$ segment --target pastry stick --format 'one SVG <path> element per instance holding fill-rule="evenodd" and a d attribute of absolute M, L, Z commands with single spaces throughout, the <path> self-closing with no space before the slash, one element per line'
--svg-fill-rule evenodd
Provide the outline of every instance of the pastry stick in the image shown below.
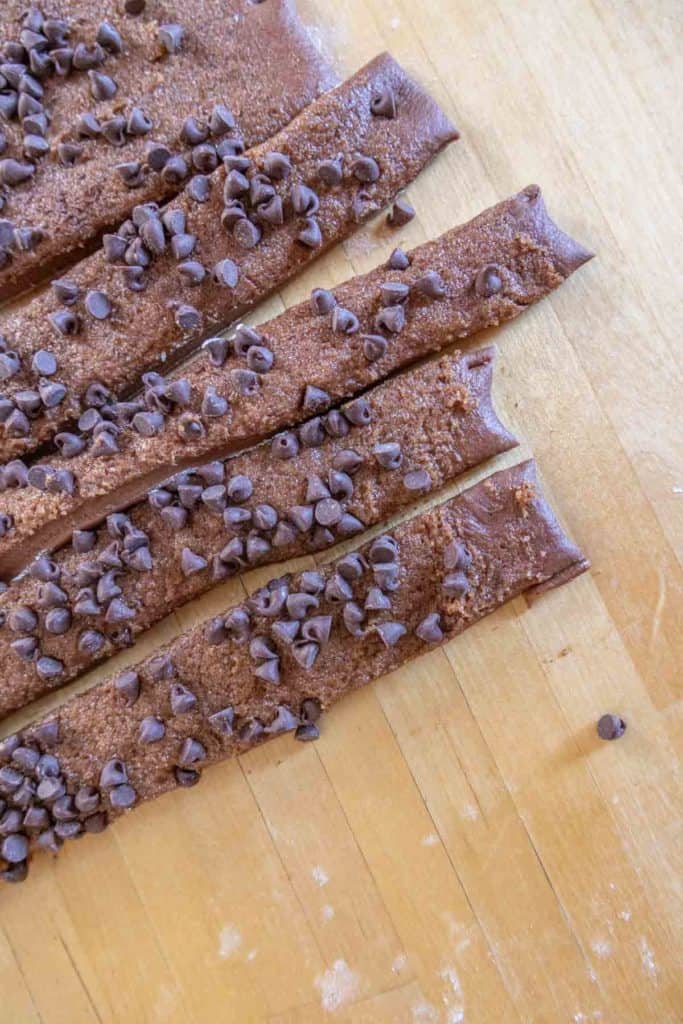
<path fill-rule="evenodd" d="M 314 101 L 282 131 L 245 153 L 226 154 L 221 167 L 206 177 L 206 194 L 200 203 L 188 192 L 162 209 L 142 203 L 116 233 L 105 236 L 102 250 L 84 260 L 17 311 L 0 317 L 7 350 L 0 362 L 7 365 L 0 404 L 4 458 L 30 450 L 54 436 L 70 420 L 137 385 L 143 373 L 196 348 L 214 329 L 223 327 L 283 283 L 332 244 L 346 238 L 360 222 L 386 205 L 457 133 L 437 105 L 388 54 L 379 56 L 341 85 Z"/>
<path fill-rule="evenodd" d="M 73 262 L 99 243 L 103 232 L 116 229 L 140 203 L 165 200 L 185 189 L 196 195 L 223 151 L 233 152 L 235 145 L 251 147 L 274 135 L 324 90 L 336 85 L 336 77 L 318 53 L 289 0 L 272 0 L 256 5 L 249 0 L 170 0 L 138 4 L 139 12 L 128 12 L 118 0 L 74 0 L 39 11 L 22 0 L 4 0 L 0 17 L 0 33 L 12 71 L 0 98 L 0 120 L 4 142 L 1 154 L 0 298 L 11 296 Z"/>
<path fill-rule="evenodd" d="M 532 186 L 408 254 L 396 250 L 387 264 L 338 286 L 333 293 L 315 288 L 310 299 L 256 329 L 239 327 L 230 340 L 214 338 L 196 360 L 169 378 L 150 377 L 140 403 L 123 403 L 88 414 L 88 431 L 66 436 L 62 450 L 70 457 L 47 457 L 30 469 L 15 461 L 0 477 L 6 489 L 0 500 L 4 536 L 0 538 L 0 572 L 6 579 L 24 567 L 36 552 L 53 550 L 68 539 L 72 526 L 96 521 L 113 508 L 123 506 L 177 466 L 239 448 L 344 399 L 420 357 L 483 329 L 515 317 L 560 284 L 591 255 L 553 224 L 537 186 Z"/>
<path fill-rule="evenodd" d="M 185 633 L 151 658 L 74 698 L 18 735 L 7 737 L 1 745 L 0 791 L 16 828 L 0 845 L 5 880 L 18 881 L 25 877 L 32 847 L 56 850 L 64 839 L 102 830 L 113 818 L 174 787 L 195 785 L 206 766 L 244 751 L 282 732 L 293 731 L 299 741 L 315 740 L 319 733 L 321 715 L 341 697 L 453 637 L 507 601 L 525 592 L 530 598 L 585 571 L 589 563 L 565 535 L 543 497 L 531 461 L 499 473 L 320 570 L 277 579 L 228 612 Z"/>
<path fill-rule="evenodd" d="M 74 532 L 71 543 L 51 557 L 41 556 L 0 598 L 0 717 L 65 683 L 131 643 L 140 632 L 222 580 L 250 568 L 330 547 L 387 518 L 492 456 L 514 446 L 516 442 L 498 420 L 491 403 L 494 351 L 489 348 L 463 355 L 448 356 L 370 389 L 364 396 L 238 456 L 177 474 L 127 511 L 111 515 L 98 530 Z"/>

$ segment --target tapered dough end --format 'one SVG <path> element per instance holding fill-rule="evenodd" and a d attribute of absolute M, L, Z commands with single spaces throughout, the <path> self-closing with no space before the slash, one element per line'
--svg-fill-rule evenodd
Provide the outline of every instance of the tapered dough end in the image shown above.
<path fill-rule="evenodd" d="M 593 258 L 595 254 L 558 227 L 549 214 L 539 185 L 530 184 L 515 197 L 515 202 L 524 208 L 524 216 L 528 216 L 530 212 L 539 235 L 543 238 L 548 246 L 552 250 L 559 270 L 567 277 Z"/>

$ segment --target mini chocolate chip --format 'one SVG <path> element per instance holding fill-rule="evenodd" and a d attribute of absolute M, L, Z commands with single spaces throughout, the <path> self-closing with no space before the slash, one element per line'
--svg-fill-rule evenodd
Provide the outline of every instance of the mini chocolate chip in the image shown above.
<path fill-rule="evenodd" d="M 64 664 L 59 660 L 49 656 L 40 656 L 36 663 L 36 671 L 40 678 L 48 681 L 59 677 L 64 673 Z"/>
<path fill-rule="evenodd" d="M 388 346 L 387 340 L 383 337 L 379 335 L 361 335 L 363 343 L 363 353 L 368 362 L 374 362 L 380 359 L 386 354 Z"/>
<path fill-rule="evenodd" d="M 207 560 L 203 557 L 194 552 L 189 547 L 184 547 L 181 552 L 181 569 L 184 576 L 189 576 L 202 571 L 207 568 L 208 564 Z"/>
<path fill-rule="evenodd" d="M 396 228 L 402 227 L 411 221 L 415 216 L 415 208 L 404 198 L 399 196 L 394 203 L 391 210 L 387 215 L 387 222 L 391 227 Z"/>
<path fill-rule="evenodd" d="M 303 624 L 301 633 L 305 640 L 312 641 L 322 646 L 328 642 L 330 636 L 332 624 L 332 615 L 319 615 L 308 618 Z"/>
<path fill-rule="evenodd" d="M 160 741 L 164 737 L 166 730 L 165 725 L 159 718 L 150 715 L 144 718 L 141 723 L 138 736 L 139 742 L 148 744 Z"/>
<path fill-rule="evenodd" d="M 44 349 L 40 349 L 33 354 L 31 365 L 33 372 L 44 377 L 52 376 L 57 370 L 58 365 L 56 357 L 50 352 Z"/>
<path fill-rule="evenodd" d="M 295 457 L 299 451 L 299 442 L 296 435 L 290 431 L 275 436 L 271 443 L 270 450 L 272 455 L 279 460 L 288 460 Z"/>
<path fill-rule="evenodd" d="M 47 632 L 56 635 L 62 635 L 67 632 L 71 625 L 72 620 L 70 611 L 66 608 L 55 608 L 47 612 L 44 622 L 44 627 Z"/>
<path fill-rule="evenodd" d="M 399 333 L 405 325 L 405 311 L 403 305 L 393 305 L 380 309 L 375 318 L 375 325 L 377 328 L 384 329 L 392 333 Z"/>
<path fill-rule="evenodd" d="M 395 646 L 398 642 L 407 632 L 406 627 L 399 622 L 393 621 L 382 622 L 375 624 L 372 628 L 379 636 L 382 641 L 387 648 Z"/>
<path fill-rule="evenodd" d="M 239 270 L 236 264 L 231 260 L 226 258 L 218 262 L 214 267 L 212 272 L 213 280 L 218 284 L 230 288 L 235 288 L 238 282 L 239 276 Z"/>
<path fill-rule="evenodd" d="M 296 592 L 288 595 L 286 602 L 287 611 L 291 618 L 297 620 L 302 620 L 306 618 L 312 610 L 318 609 L 319 605 L 318 598 L 313 594 L 306 592 Z"/>
<path fill-rule="evenodd" d="M 136 614 L 135 610 L 129 606 L 119 597 L 115 597 L 110 603 L 105 614 L 105 622 L 112 624 L 117 624 L 134 619 Z"/>
<path fill-rule="evenodd" d="M 203 204 L 209 201 L 211 190 L 211 180 L 206 174 L 197 174 L 191 178 L 186 190 L 189 197 L 196 203 Z"/>
<path fill-rule="evenodd" d="M 427 490 L 432 487 L 432 480 L 428 472 L 423 469 L 409 471 L 403 478 L 403 484 L 406 489 L 410 491 Z"/>
<path fill-rule="evenodd" d="M 189 737 L 184 740 L 179 757 L 180 764 L 184 766 L 200 763 L 206 760 L 207 754 L 205 747 L 196 739 Z"/>
<path fill-rule="evenodd" d="M 304 226 L 301 231 L 297 234 L 297 240 L 307 247 L 313 249 L 320 247 L 322 244 L 322 233 L 318 221 L 313 217 L 307 217 L 304 222 Z"/>
<path fill-rule="evenodd" d="M 503 289 L 503 283 L 499 269 L 496 265 L 490 264 L 481 268 L 475 277 L 474 288 L 477 295 L 483 298 L 489 298 L 498 293 Z"/>
<path fill-rule="evenodd" d="M 362 555 L 357 552 L 350 552 L 342 557 L 336 564 L 336 570 L 342 578 L 348 581 L 355 581 L 361 578 L 367 567 Z"/>
<path fill-rule="evenodd" d="M 102 127 L 100 121 L 92 112 L 87 111 L 79 115 L 76 125 L 76 130 L 79 136 L 83 138 L 93 139 L 99 137 L 102 133 Z"/>
<path fill-rule="evenodd" d="M 64 336 L 71 336 L 79 333 L 81 326 L 81 322 L 79 316 L 75 313 L 69 310 L 59 310 L 49 315 L 49 320 L 59 333 Z"/>
<path fill-rule="evenodd" d="M 38 622 L 38 618 L 36 614 L 30 607 L 22 605 L 10 611 L 7 621 L 11 631 L 29 633 L 36 629 Z"/>
<path fill-rule="evenodd" d="M 314 511 L 312 507 L 307 505 L 298 505 L 290 508 L 287 513 L 288 518 L 301 533 L 307 532 L 312 528 Z"/>
<path fill-rule="evenodd" d="M 310 300 L 311 309 L 314 314 L 320 316 L 328 313 L 336 306 L 336 299 L 334 295 L 331 291 L 321 288 L 316 288 L 312 290 Z M 353 314 L 348 315 L 353 316 Z"/>
<path fill-rule="evenodd" d="M 440 617 L 438 613 L 429 613 L 418 625 L 415 630 L 417 636 L 426 643 L 433 644 L 437 644 L 442 641 L 444 635 L 440 625 Z"/>
<path fill-rule="evenodd" d="M 6 837 L 0 847 L 0 855 L 10 864 L 17 864 L 25 861 L 28 855 L 28 840 L 26 836 L 20 833 L 15 833 Z"/>
<path fill-rule="evenodd" d="M 291 193 L 291 201 L 294 212 L 300 216 L 310 216 L 316 213 L 319 208 L 319 200 L 317 195 L 312 189 L 305 185 L 299 183 L 294 186 Z"/>
<path fill-rule="evenodd" d="M 254 527 L 258 530 L 269 530 L 274 528 L 277 523 L 278 519 L 277 511 L 271 505 L 265 504 L 260 504 L 255 507 L 252 515 Z"/>
<path fill-rule="evenodd" d="M 273 546 L 278 548 L 287 546 L 295 542 L 297 538 L 297 533 L 293 526 L 289 523 L 284 521 L 280 521 L 277 526 L 272 540 Z"/>
<path fill-rule="evenodd" d="M 117 263 L 123 260 L 127 247 L 127 242 L 125 238 L 115 234 L 105 234 L 103 237 L 103 249 L 106 261 L 110 263 Z"/>
<path fill-rule="evenodd" d="M 382 535 L 374 540 L 371 545 L 369 553 L 369 560 L 372 565 L 383 564 L 388 564 L 395 561 L 398 551 L 398 546 L 394 538 L 389 535 Z"/>
<path fill-rule="evenodd" d="M 111 316 L 112 310 L 111 302 L 105 293 L 97 290 L 92 290 L 87 293 L 85 300 L 85 308 L 91 316 L 98 320 L 106 320 Z"/>
<path fill-rule="evenodd" d="M 140 187 L 143 183 L 145 179 L 144 169 L 139 160 L 134 160 L 115 165 L 115 169 L 121 178 L 124 184 L 127 188 L 134 189 Z"/>
<path fill-rule="evenodd" d="M 101 123 L 102 134 L 107 142 L 116 148 L 122 147 L 126 141 L 126 119 L 121 115 L 117 115 Z"/>
<path fill-rule="evenodd" d="M 343 172 L 342 157 L 340 156 L 333 159 L 328 159 L 323 161 L 318 165 L 317 172 L 317 179 L 327 186 L 333 187 L 338 185 L 342 182 Z"/>
<path fill-rule="evenodd" d="M 624 734 L 628 725 L 620 716 L 613 714 L 605 714 L 599 720 L 597 724 L 597 731 L 598 735 L 601 739 L 611 741 L 621 738 Z"/>
<path fill-rule="evenodd" d="M 268 224 L 275 226 L 281 226 L 284 222 L 284 209 L 282 199 L 277 195 L 273 195 L 271 198 L 259 205 L 256 212 L 260 220 Z"/>
<path fill-rule="evenodd" d="M 307 479 L 307 484 L 305 498 L 306 503 L 315 502 L 330 497 L 330 492 L 326 485 L 318 475 L 310 475 Z"/>
<path fill-rule="evenodd" d="M 387 86 L 373 96 L 370 102 L 370 108 L 371 112 L 374 116 L 392 119 L 396 117 L 397 110 L 395 96 L 393 90 Z"/>
<path fill-rule="evenodd" d="M 335 573 L 327 582 L 325 586 L 325 598 L 332 603 L 337 604 L 353 599 L 353 591 L 348 581 L 338 573 Z"/>
<path fill-rule="evenodd" d="M 145 149 L 145 159 L 148 166 L 152 171 L 161 172 L 172 157 L 172 153 L 166 145 L 158 142 L 149 142 Z"/>
<path fill-rule="evenodd" d="M 178 186 L 189 176 L 189 168 L 185 159 L 179 155 L 173 155 L 165 162 L 161 172 L 161 176 L 164 183 L 173 186 Z"/>
<path fill-rule="evenodd" d="M 0 183 L 10 186 L 14 186 L 22 183 L 26 181 L 34 175 L 36 169 L 34 163 L 23 163 L 11 158 L 0 160 Z"/>
<path fill-rule="evenodd" d="M 271 151 L 264 156 L 263 163 L 263 168 L 266 174 L 271 178 L 275 180 L 282 180 L 288 177 L 292 169 L 292 165 L 289 157 L 282 153 L 275 151 Z"/>
<path fill-rule="evenodd" d="M 137 794 L 133 787 L 127 784 L 123 784 L 114 787 L 109 794 L 109 799 L 113 807 L 120 809 L 127 809 L 133 806 L 137 799 Z"/>
<path fill-rule="evenodd" d="M 378 586 L 373 586 L 368 589 L 364 605 L 366 610 L 377 611 L 391 609 L 391 601 Z"/>
<path fill-rule="evenodd" d="M 331 403 L 331 397 L 326 391 L 313 385 L 307 385 L 305 389 L 302 404 L 302 408 L 306 413 L 315 412 L 327 406 Z"/>
<path fill-rule="evenodd" d="M 110 100 L 115 96 L 118 88 L 116 82 L 110 77 L 98 71 L 91 70 L 87 72 L 90 82 L 90 90 L 91 94 L 96 101 Z"/>
<path fill-rule="evenodd" d="M 390 470 L 396 470 L 401 466 L 403 457 L 400 445 L 395 442 L 388 442 L 375 445 L 373 449 L 373 453 L 378 463 L 383 469 Z"/>
<path fill-rule="evenodd" d="M 337 500 L 330 498 L 325 498 L 317 503 L 315 507 L 315 519 L 320 525 L 328 527 L 336 525 L 340 521 L 342 514 L 342 508 Z"/>
<path fill-rule="evenodd" d="M 150 677 L 155 681 L 159 681 L 171 679 L 175 674 L 175 668 L 171 654 L 165 653 L 154 658 L 149 664 L 149 669 Z"/>
<path fill-rule="evenodd" d="M 331 322 L 332 329 L 335 333 L 352 334 L 359 330 L 359 322 L 355 314 L 341 306 L 335 305 L 332 311 Z"/>
<path fill-rule="evenodd" d="M 363 427 L 369 425 L 372 421 L 372 412 L 369 404 L 365 398 L 358 398 L 347 405 L 344 409 L 344 414 L 347 420 L 355 426 Z"/>
<path fill-rule="evenodd" d="M 50 146 L 46 139 L 39 135 L 27 134 L 23 140 L 23 151 L 25 156 L 30 160 L 39 160 L 49 152 Z"/>
<path fill-rule="evenodd" d="M 436 299 L 443 298 L 446 293 L 446 287 L 440 274 L 435 271 L 428 271 L 425 275 L 417 280 L 414 285 L 414 290 L 423 294 L 429 298 Z"/>
<path fill-rule="evenodd" d="M 325 432 L 323 423 L 320 417 L 315 417 L 302 424 L 299 428 L 298 434 L 300 442 L 306 447 L 316 447 L 322 445 L 325 439 Z"/>
<path fill-rule="evenodd" d="M 114 54 L 118 54 L 122 51 L 123 45 L 121 36 L 117 29 L 109 22 L 105 21 L 98 26 L 96 37 L 97 42 L 105 49 Z"/>
<path fill-rule="evenodd" d="M 189 260 L 183 262 L 178 265 L 178 271 L 181 275 L 185 283 L 190 286 L 197 286 L 201 284 L 207 273 L 205 268 L 198 260 Z"/>
<path fill-rule="evenodd" d="M 454 540 L 448 544 L 444 550 L 443 559 L 444 568 L 448 571 L 464 571 L 471 565 L 472 559 L 465 546 L 459 540 Z"/>
<path fill-rule="evenodd" d="M 229 109 L 223 104 L 216 104 L 213 108 L 209 117 L 209 128 L 212 135 L 220 137 L 228 132 L 236 129 L 237 125 L 235 117 Z"/>
<path fill-rule="evenodd" d="M 187 522 L 188 517 L 188 513 L 186 509 L 173 506 L 171 507 L 162 509 L 160 514 L 162 519 L 166 525 L 176 532 L 184 528 Z"/>
<path fill-rule="evenodd" d="M 237 475 L 228 480 L 227 491 L 231 501 L 240 504 L 247 500 L 252 496 L 253 490 L 253 485 L 251 479 L 244 475 Z"/>
<path fill-rule="evenodd" d="M 258 225 L 247 219 L 242 218 L 235 223 L 232 233 L 235 240 L 242 248 L 251 249 L 255 247 L 261 239 L 262 233 Z"/>
<path fill-rule="evenodd" d="M 278 620 L 273 623 L 271 629 L 274 636 L 283 643 L 290 645 L 295 639 L 300 629 L 300 622 L 296 620 Z"/>
<path fill-rule="evenodd" d="M 197 698 L 190 690 L 180 683 L 175 683 L 171 685 L 170 698 L 171 709 L 174 715 L 182 715 L 190 712 L 197 706 Z"/>
<path fill-rule="evenodd" d="M 463 598 L 468 592 L 470 588 L 469 582 L 463 572 L 454 572 L 445 576 L 442 582 L 442 588 L 445 593 L 450 596 L 459 599 Z"/>
<path fill-rule="evenodd" d="M 407 300 L 410 292 L 409 286 L 402 282 L 388 281 L 380 285 L 380 298 L 383 305 L 387 307 L 401 304 Z"/>
<path fill-rule="evenodd" d="M 164 50 L 170 55 L 176 54 L 181 49 L 184 39 L 184 30 L 181 25 L 172 23 L 160 25 L 158 31 L 157 35 L 159 42 Z"/>
<path fill-rule="evenodd" d="M 358 156 L 353 161 L 351 167 L 351 172 L 357 180 L 365 184 L 376 182 L 380 176 L 380 169 L 377 163 L 373 158 L 365 156 Z"/>
<path fill-rule="evenodd" d="M 196 331 L 201 327 L 202 320 L 201 313 L 191 305 L 181 304 L 176 311 L 175 318 L 176 323 L 181 330 L 188 333 Z"/>
<path fill-rule="evenodd" d="M 81 71 L 89 70 L 101 66 L 107 57 L 100 43 L 88 44 L 81 42 L 75 45 L 72 60 L 72 64 L 75 69 Z"/>

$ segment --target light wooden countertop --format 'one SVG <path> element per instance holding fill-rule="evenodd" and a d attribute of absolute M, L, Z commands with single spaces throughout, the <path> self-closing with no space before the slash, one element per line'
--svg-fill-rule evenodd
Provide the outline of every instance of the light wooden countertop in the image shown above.
<path fill-rule="evenodd" d="M 302 12 L 341 71 L 352 71 L 381 49 L 390 49 L 447 108 L 463 135 L 408 191 L 419 215 L 400 235 L 402 245 L 417 245 L 535 180 L 559 224 L 597 252 L 597 258 L 542 304 L 488 338 L 501 346 L 495 393 L 503 419 L 525 442 L 499 464 L 535 454 L 554 506 L 593 562 L 593 572 L 528 608 L 516 601 L 458 639 L 342 703 L 326 717 L 320 742 L 301 746 L 288 737 L 208 772 L 200 787 L 145 806 L 102 836 L 70 846 L 56 862 L 37 858 L 28 883 L 0 890 L 0 1024 L 261 1024 L 312 1024 L 326 1019 L 356 1024 L 671 1024 L 683 1020 L 680 968 L 681 789 L 674 750 L 681 723 L 683 490 L 681 288 L 680 6 L 670 0 L 300 0 Z M 260 319 L 305 296 L 313 283 L 330 285 L 379 263 L 394 244 L 369 227 L 319 263 L 258 312 Z M 165 623 L 117 665 L 130 661 L 242 593 L 234 582 Z M 606 710 L 627 718 L 627 735 L 616 744 L 597 741 L 594 722 Z"/>

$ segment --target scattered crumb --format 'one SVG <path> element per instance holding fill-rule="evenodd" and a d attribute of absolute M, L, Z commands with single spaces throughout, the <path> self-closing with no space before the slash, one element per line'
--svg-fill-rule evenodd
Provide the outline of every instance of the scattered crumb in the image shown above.
<path fill-rule="evenodd" d="M 329 904 L 325 904 L 321 909 L 321 913 L 324 920 L 328 921 L 332 920 L 335 916 L 335 910 L 333 906 Z"/>
<path fill-rule="evenodd" d="M 242 942 L 242 936 L 234 924 L 228 924 L 223 927 L 220 934 L 219 952 L 220 958 L 227 959 L 238 949 Z"/>
<path fill-rule="evenodd" d="M 178 993 L 176 987 L 169 985 L 163 984 L 159 987 L 154 1007 L 155 1019 L 160 1020 L 175 1016 L 178 1009 Z"/>
<path fill-rule="evenodd" d="M 407 957 L 405 953 L 402 953 L 397 955 L 392 963 L 392 973 L 398 974 L 402 972 L 405 968 L 407 964 Z"/>
<path fill-rule="evenodd" d="M 683 487 L 681 486 L 674 486 L 671 491 L 675 494 L 683 494 Z"/>
<path fill-rule="evenodd" d="M 658 970 L 653 953 L 644 936 L 639 939 L 639 949 L 642 963 L 645 971 L 651 979 L 656 980 Z"/>
<path fill-rule="evenodd" d="M 594 940 L 591 944 L 591 948 L 597 956 L 604 959 L 610 956 L 613 952 L 613 945 L 606 939 L 601 938 Z"/>
<path fill-rule="evenodd" d="M 399 27 L 401 23 L 401 19 L 398 17 L 394 17 L 389 21 L 390 29 L 395 30 Z"/>
<path fill-rule="evenodd" d="M 321 888 L 329 882 L 329 876 L 323 867 L 319 865 L 317 865 L 310 871 L 314 880 Z"/>
<path fill-rule="evenodd" d="M 629 909 L 625 909 L 618 912 L 618 916 L 622 921 L 626 922 L 631 921 L 632 913 Z"/>
<path fill-rule="evenodd" d="M 315 984 L 320 993 L 322 1008 L 328 1013 L 333 1013 L 343 1005 L 354 998 L 358 994 L 359 986 L 359 976 L 351 970 L 346 962 L 341 958 L 334 962 L 333 966 L 324 972 L 315 979 Z"/>
<path fill-rule="evenodd" d="M 255 948 L 248 952 L 247 957 L 246 956 L 247 961 L 252 962 L 256 957 L 258 952 L 259 951 Z"/>
<path fill-rule="evenodd" d="M 598 978 L 596 973 L 593 967 L 589 966 L 587 971 L 590 981 L 594 984 L 598 984 Z"/>
<path fill-rule="evenodd" d="M 468 803 L 464 805 L 462 812 L 463 816 L 469 820 L 473 821 L 477 820 L 480 816 L 478 808 L 472 804 Z"/>
<path fill-rule="evenodd" d="M 440 972 L 440 976 L 447 986 L 442 998 L 446 1011 L 446 1024 L 461 1024 L 464 1020 L 464 1011 L 462 987 L 455 967 L 451 966 L 446 966 Z"/>
<path fill-rule="evenodd" d="M 429 833 L 423 837 L 421 841 L 421 845 L 427 847 L 437 845 L 439 842 L 439 838 L 437 834 L 433 833 Z"/>
<path fill-rule="evenodd" d="M 617 887 L 616 883 L 612 882 L 608 882 L 608 887 L 610 891 L 616 891 Z"/>

